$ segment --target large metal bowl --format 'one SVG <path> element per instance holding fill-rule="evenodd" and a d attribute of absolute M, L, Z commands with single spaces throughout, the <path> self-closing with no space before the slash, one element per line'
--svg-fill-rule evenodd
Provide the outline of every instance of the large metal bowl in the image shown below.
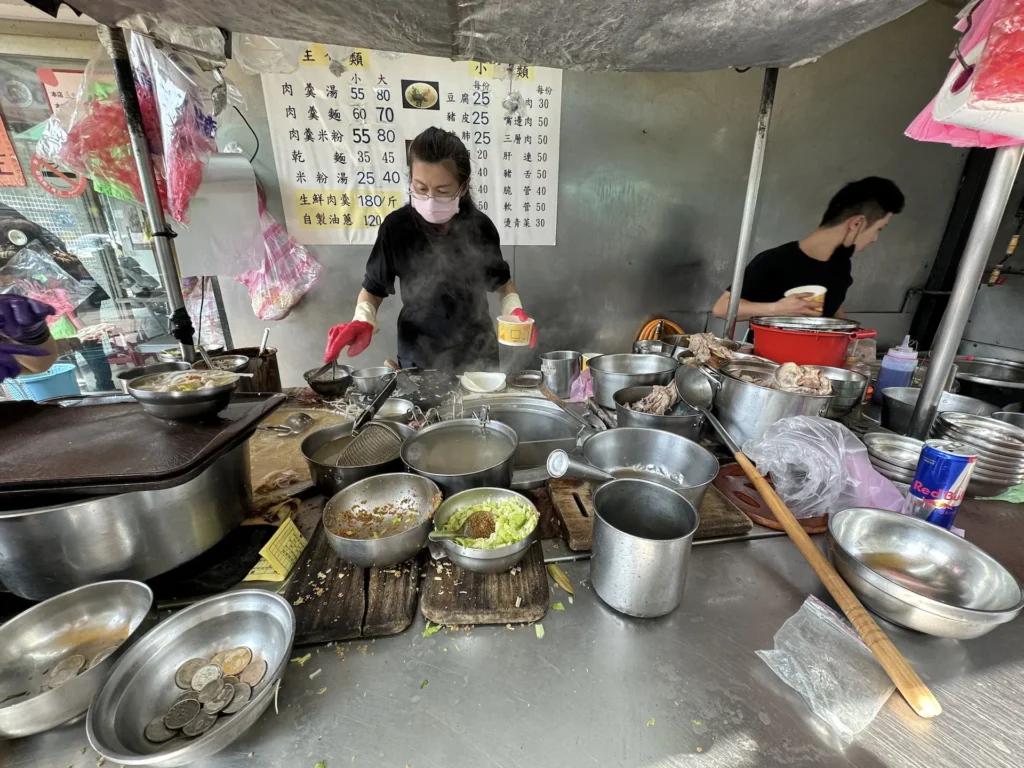
<path fill-rule="evenodd" d="M 409 473 L 391 473 L 366 478 L 351 485 L 331 498 L 324 508 L 323 523 L 329 544 L 342 560 L 363 568 L 391 566 L 409 559 L 426 545 L 435 509 L 441 504 L 442 496 L 439 487 L 426 477 Z M 341 535 L 341 530 L 354 530 L 360 538 Z"/>
<path fill-rule="evenodd" d="M 149 587 L 140 582 L 119 580 L 95 583 L 66 592 L 30 608 L 0 627 L 0 699 L 12 696 L 0 705 L 0 738 L 16 738 L 43 732 L 67 722 L 84 713 L 93 697 L 151 608 L 154 597 Z M 73 655 L 85 657 L 85 670 L 57 688 L 47 689 L 50 679 L 47 673 L 59 662 Z M 29 695 L 13 697 L 23 691 Z"/>
<path fill-rule="evenodd" d="M 314 454 L 329 443 L 351 435 L 353 422 L 346 422 L 315 431 L 304 438 L 300 444 L 300 450 L 309 468 L 312 480 L 317 487 L 325 496 L 332 497 L 356 481 L 372 476 L 402 470 L 402 460 L 397 457 L 390 461 L 378 464 L 340 467 L 313 459 Z M 415 434 L 413 429 L 403 424 L 389 422 L 389 426 L 393 427 L 406 441 Z"/>
<path fill-rule="evenodd" d="M 990 358 L 955 358 L 957 369 L 955 376 L 962 393 L 987 401 L 1001 407 L 1021 399 L 1021 390 L 1024 390 L 1024 363 Z"/>
<path fill-rule="evenodd" d="M 992 418 L 1017 427 L 1024 429 L 1024 413 L 1005 411 L 1000 411 L 991 414 Z"/>
<path fill-rule="evenodd" d="M 249 357 L 245 355 L 220 355 L 210 357 L 215 370 L 221 370 L 231 372 L 244 372 L 248 365 Z M 205 360 L 199 359 L 192 364 L 192 368 L 196 370 L 208 370 Z"/>
<path fill-rule="evenodd" d="M 369 398 L 375 398 L 384 388 L 389 380 L 389 376 L 397 375 L 395 371 L 385 365 L 377 367 L 370 367 L 356 370 L 351 374 L 353 383 L 358 392 Z"/>
<path fill-rule="evenodd" d="M 138 388 L 154 376 L 146 376 L 128 381 L 128 392 L 141 406 L 150 415 L 165 421 L 200 421 L 213 418 L 227 407 L 237 386 L 237 379 L 227 384 L 200 390 L 185 392 L 155 392 Z"/>
<path fill-rule="evenodd" d="M 889 387 L 882 391 L 881 425 L 885 428 L 904 434 L 909 430 L 911 418 L 920 392 L 920 387 Z M 950 411 L 971 413 L 981 415 L 991 415 L 997 408 L 982 400 L 943 391 L 937 409 L 937 413 Z"/>
<path fill-rule="evenodd" d="M 707 489 L 718 473 L 719 463 L 715 456 L 695 442 L 676 434 L 655 429 L 630 427 L 610 430 L 593 435 L 583 444 L 583 456 L 590 463 L 620 479 L 627 478 L 649 480 L 672 488 L 677 491 L 699 510 Z M 679 482 L 672 476 L 682 476 Z"/>
<path fill-rule="evenodd" d="M 295 634 L 295 622 L 292 607 L 282 598 L 265 590 L 241 590 L 222 594 L 192 605 L 160 623 L 124 653 L 94 699 L 87 716 L 86 731 L 90 746 L 110 764 L 179 767 L 210 756 L 229 745 L 254 723 L 273 700 L 276 685 L 286 669 Z M 191 658 L 210 658 L 219 651 L 241 646 L 251 649 L 254 657 L 267 661 L 267 673 L 254 689 L 251 700 L 235 715 L 222 716 L 209 731 L 190 741 L 173 740 L 162 745 L 151 743 L 142 736 L 146 725 L 155 717 L 166 712 L 181 692 L 173 683 L 177 667 Z"/>
<path fill-rule="evenodd" d="M 614 393 L 622 389 L 637 386 L 669 384 L 680 363 L 673 358 L 655 354 L 615 354 L 601 356 L 591 359 L 588 364 L 593 382 L 595 400 L 604 408 L 615 409 Z"/>
<path fill-rule="evenodd" d="M 895 624 L 931 635 L 960 639 L 975 638 L 1016 617 L 1024 606 L 1024 592 L 1015 577 L 984 551 L 947 530 L 931 523 L 889 511 L 869 508 L 850 508 L 831 515 L 828 526 L 829 555 L 837 570 L 866 607 Z"/>
<path fill-rule="evenodd" d="M 525 556 L 529 548 L 537 538 L 539 527 L 535 527 L 525 538 L 518 542 L 507 546 L 489 550 L 465 547 L 453 541 L 444 541 L 438 542 L 450 560 L 457 565 L 467 570 L 479 573 L 498 573 L 510 569 Z M 434 515 L 434 527 L 438 530 L 443 528 L 449 518 L 460 508 L 492 500 L 515 499 L 536 511 L 535 505 L 526 497 L 516 492 L 502 488 L 480 487 L 463 491 L 452 496 L 440 505 Z"/>
<path fill-rule="evenodd" d="M 322 369 L 318 368 L 307 370 L 303 375 L 304 379 L 313 391 L 325 398 L 336 399 L 343 398 L 353 382 L 351 376 L 353 369 L 346 365 L 337 365 L 331 370 L 326 372 L 319 378 L 313 377 Z"/>
<path fill-rule="evenodd" d="M 442 422 L 422 429 L 402 446 L 401 455 L 402 461 L 411 471 L 430 479 L 438 485 L 447 496 L 469 489 L 484 487 L 497 487 L 508 488 L 511 484 L 514 471 L 515 455 L 519 442 L 517 433 L 506 424 L 493 420 L 487 421 L 486 426 L 478 419 L 463 418 Z M 472 455 L 472 447 L 467 450 L 465 439 L 459 444 L 461 438 L 467 438 L 480 430 L 486 430 L 487 442 L 494 441 L 500 450 L 499 456 L 492 457 L 495 463 L 468 471 L 462 471 L 461 463 L 467 455 Z M 451 462 L 449 471 L 439 471 L 437 462 L 439 447 L 447 451 L 444 463 Z M 428 470 L 425 460 L 428 456 L 432 462 Z"/>
<path fill-rule="evenodd" d="M 824 366 L 817 366 L 832 385 L 832 395 L 824 416 L 831 419 L 839 419 L 849 414 L 862 402 L 869 382 L 868 377 L 863 374 L 847 369 Z"/>
<path fill-rule="evenodd" d="M 647 428 L 671 432 L 694 441 L 699 439 L 703 418 L 702 414 L 681 402 L 674 408 L 672 413 L 661 416 L 637 412 L 627 407 L 650 394 L 653 390 L 653 385 L 623 389 L 613 394 L 616 405 L 617 422 L 618 428 L 631 427 Z"/>
<path fill-rule="evenodd" d="M 142 376 L 190 370 L 192 367 L 189 363 L 183 362 L 164 362 L 131 368 L 117 375 L 116 379 L 121 389 L 124 394 L 129 394 L 128 383 L 132 380 Z"/>

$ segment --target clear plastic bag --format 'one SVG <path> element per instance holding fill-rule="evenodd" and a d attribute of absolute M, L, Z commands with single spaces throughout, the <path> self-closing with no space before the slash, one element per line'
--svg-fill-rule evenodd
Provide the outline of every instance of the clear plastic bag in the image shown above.
<path fill-rule="evenodd" d="M 261 266 L 238 275 L 236 279 L 248 288 L 253 314 L 264 320 L 283 320 L 320 277 L 322 267 L 305 248 L 289 235 L 279 223 L 260 205 L 260 218 L 265 250 Z"/>
<path fill-rule="evenodd" d="M 976 105 L 997 104 L 1001 105 L 1014 104 L 1024 111 L 1024 0 L 1003 0 L 998 4 L 989 2 L 989 13 L 996 9 L 982 55 L 974 74 L 973 93 L 970 103 Z"/>
<path fill-rule="evenodd" d="M 785 622 L 774 637 L 774 651 L 757 651 L 758 656 L 788 685 L 798 692 L 812 711 L 833 728 L 847 743 L 869 724 L 894 690 L 894 686 L 886 673 L 867 647 L 847 624 L 834 612 L 811 595 L 796 613 Z"/>
<path fill-rule="evenodd" d="M 585 402 L 588 398 L 593 397 L 593 386 L 592 377 L 589 368 L 582 371 L 580 375 L 571 383 L 569 401 L 574 403 Z"/>
<path fill-rule="evenodd" d="M 296 71 L 299 67 L 299 62 L 306 45 L 299 42 L 278 39 L 257 35 L 241 33 L 235 36 L 234 56 L 243 72 L 249 75 L 269 74 L 273 73 L 288 74 Z"/>
<path fill-rule="evenodd" d="M 10 261 L 0 269 L 0 294 L 14 293 L 51 305 L 55 310 L 56 314 L 46 319 L 51 326 L 64 316 L 72 312 L 92 295 L 94 289 L 81 283 L 58 265 L 42 244 L 34 239 L 18 251 Z"/>
<path fill-rule="evenodd" d="M 904 498 L 891 482 L 872 467 L 864 444 L 847 428 L 837 422 L 818 417 L 797 416 L 782 419 L 769 427 L 761 440 L 749 440 L 742 448 L 763 475 L 770 472 L 777 492 L 798 518 L 821 515 L 851 507 L 864 506 L 901 512 Z"/>

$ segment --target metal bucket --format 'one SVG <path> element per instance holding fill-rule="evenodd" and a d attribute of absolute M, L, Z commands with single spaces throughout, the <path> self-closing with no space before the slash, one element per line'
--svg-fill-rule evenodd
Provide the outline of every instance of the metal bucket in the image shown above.
<path fill-rule="evenodd" d="M 626 479 L 608 482 L 594 492 L 595 517 L 590 581 L 600 598 L 617 611 L 639 618 L 662 616 L 673 610 L 682 602 L 693 536 L 699 524 L 699 515 L 695 507 L 679 493 L 667 487 L 649 481 Z"/>
<path fill-rule="evenodd" d="M 541 368 L 544 384 L 556 395 L 561 398 L 568 398 L 571 393 L 571 385 L 579 376 L 582 369 L 582 354 L 574 351 L 556 351 L 541 354 Z"/>

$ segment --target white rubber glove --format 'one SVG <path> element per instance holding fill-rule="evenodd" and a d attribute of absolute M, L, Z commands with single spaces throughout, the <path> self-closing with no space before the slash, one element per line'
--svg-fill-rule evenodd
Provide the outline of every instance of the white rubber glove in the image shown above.
<path fill-rule="evenodd" d="M 524 309 L 518 293 L 510 293 L 501 300 L 500 309 L 500 315 L 502 316 L 511 315 L 514 310 L 519 309 Z"/>
<path fill-rule="evenodd" d="M 376 319 L 377 310 L 371 302 L 364 301 L 357 304 L 352 321 L 361 321 L 369 323 L 373 328 L 374 335 L 379 329 Z"/>

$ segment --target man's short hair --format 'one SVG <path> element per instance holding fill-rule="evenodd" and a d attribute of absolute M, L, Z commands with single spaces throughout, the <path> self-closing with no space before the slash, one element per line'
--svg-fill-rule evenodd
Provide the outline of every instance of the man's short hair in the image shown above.
<path fill-rule="evenodd" d="M 903 209 L 905 201 L 903 193 L 893 181 L 879 177 L 868 177 L 846 185 L 831 199 L 821 222 L 821 226 L 837 226 L 853 216 L 864 215 L 870 225 L 890 214 L 899 214 Z"/>

